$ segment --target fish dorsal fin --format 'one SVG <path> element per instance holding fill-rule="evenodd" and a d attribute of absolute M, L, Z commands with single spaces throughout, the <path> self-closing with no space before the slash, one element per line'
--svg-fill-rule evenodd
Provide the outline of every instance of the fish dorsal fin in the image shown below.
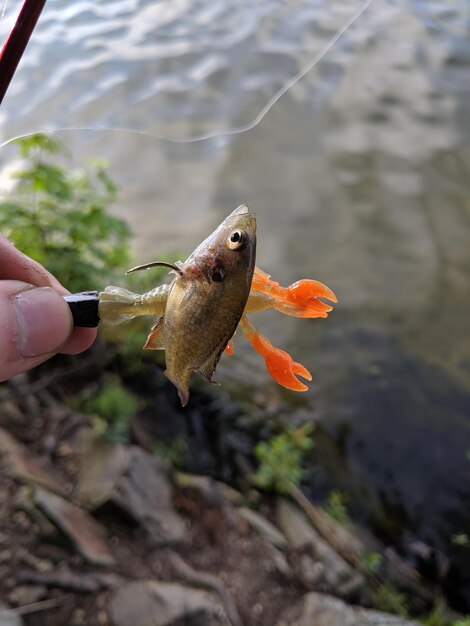
<path fill-rule="evenodd" d="M 218 385 L 216 381 L 212 380 L 212 377 L 222 353 L 223 349 L 214 352 L 207 360 L 197 371 L 200 375 L 204 377 L 207 381 L 213 384 Z"/>
<path fill-rule="evenodd" d="M 143 349 L 157 350 L 161 350 L 165 349 L 164 316 L 161 316 L 157 321 L 152 328 L 149 334 L 146 342 Z"/>

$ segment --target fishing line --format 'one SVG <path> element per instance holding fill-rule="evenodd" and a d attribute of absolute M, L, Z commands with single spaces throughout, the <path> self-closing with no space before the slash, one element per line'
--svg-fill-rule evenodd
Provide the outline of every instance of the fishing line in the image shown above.
<path fill-rule="evenodd" d="M 185 144 L 201 142 L 245 133 L 257 127 L 282 97 L 292 88 L 309 72 L 314 68 L 362 16 L 374 0 L 365 0 L 360 7 L 328 41 L 313 58 L 292 77 L 283 84 L 267 102 L 253 119 L 245 124 L 219 131 L 214 131 L 184 138 L 172 137 L 165 136 L 145 130 L 132 129 L 120 127 L 99 126 L 87 127 L 64 127 L 45 129 L 41 132 L 54 133 L 69 131 L 99 131 L 128 133 L 149 136 L 162 141 L 177 144 Z M 0 143 L 0 149 L 16 140 L 31 136 L 41 131 L 23 133 Z"/>
<path fill-rule="evenodd" d="M 270 98 L 251 122 L 223 131 L 217 131 L 205 134 L 198 135 L 185 139 L 173 139 L 172 141 L 176 143 L 190 143 L 212 139 L 222 136 L 227 136 L 245 133 L 259 125 L 266 116 L 279 100 L 284 95 L 293 87 L 310 71 L 316 66 L 333 47 L 363 14 L 372 2 L 372 0 L 366 0 L 358 10 L 333 36 L 317 54 L 296 74 L 281 86 L 279 90 Z"/>
<path fill-rule="evenodd" d="M 6 11 L 8 3 L 8 0 L 4 0 L 2 8 L 0 15 L 0 26 L 3 24 L 4 18 Z"/>

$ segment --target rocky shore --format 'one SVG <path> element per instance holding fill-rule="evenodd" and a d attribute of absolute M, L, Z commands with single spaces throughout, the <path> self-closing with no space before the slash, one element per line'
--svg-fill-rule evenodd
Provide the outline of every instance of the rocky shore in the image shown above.
<path fill-rule="evenodd" d="M 309 503 L 297 489 L 286 495 L 263 494 L 250 488 L 243 492 L 209 477 L 176 472 L 159 456 L 137 446 L 106 442 L 91 429 L 89 418 L 51 401 L 42 430 L 32 442 L 24 409 L 9 401 L 1 403 L 0 416 L 0 626 L 81 626 L 374 626 L 382 624 L 401 626 L 414 623 L 399 615 L 376 608 L 385 583 L 412 594 L 423 611 L 433 603 L 433 589 L 391 549 L 384 546 L 363 529 L 341 526 L 322 509 Z M 369 556 L 380 554 L 380 562 L 372 568 Z"/>

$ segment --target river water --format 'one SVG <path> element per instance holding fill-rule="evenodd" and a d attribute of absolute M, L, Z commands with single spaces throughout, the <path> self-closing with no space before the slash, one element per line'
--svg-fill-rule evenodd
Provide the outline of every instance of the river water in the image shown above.
<path fill-rule="evenodd" d="M 470 532 L 470 58 L 470 5 L 467 0 L 372 0 L 369 5 L 356 1 L 246 0 L 49 0 L 0 111 L 1 140 L 40 130 L 54 130 L 80 163 L 88 156 L 106 156 L 121 190 L 116 212 L 131 221 L 141 262 L 176 249 L 191 251 L 235 205 L 246 202 L 258 215 L 258 264 L 284 284 L 306 276 L 324 281 L 338 294 L 339 304 L 329 320 L 306 321 L 265 314 L 259 324 L 271 338 L 312 370 L 315 381 L 303 396 L 286 393 L 269 381 L 258 358 L 240 349 L 238 356 L 221 362 L 218 378 L 235 394 L 242 390 L 253 405 L 315 418 L 329 445 L 317 443 L 328 484 L 346 489 L 381 529 L 399 535 L 405 550 L 417 537 L 449 555 L 461 589 L 470 588 L 469 549 L 452 545 L 452 535 Z M 307 65 L 362 6 L 366 11 L 323 58 L 280 98 L 258 125 L 247 132 L 226 133 L 250 124 L 273 95 Z M 8 144 L 0 150 L 0 165 L 9 165 L 15 152 Z M 16 9 L 9 4 L 0 30 L 5 36 Z M 456 605 L 465 606 L 461 591 L 454 593 Z M 190 141 L 204 134 L 216 135 L 206 140 Z"/>

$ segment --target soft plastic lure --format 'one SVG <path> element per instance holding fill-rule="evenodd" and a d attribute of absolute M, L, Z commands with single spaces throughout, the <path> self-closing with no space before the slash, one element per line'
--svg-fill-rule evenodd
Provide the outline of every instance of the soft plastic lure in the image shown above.
<path fill-rule="evenodd" d="M 258 354 L 264 358 L 267 370 L 280 385 L 295 391 L 305 391 L 309 388 L 298 377 L 311 381 L 312 375 L 302 364 L 295 362 L 288 353 L 276 347 L 248 320 L 247 315 L 253 312 L 274 309 L 284 314 L 301 318 L 326 318 L 333 307 L 323 302 L 321 298 L 337 303 L 336 295 L 326 285 L 314 280 L 300 280 L 287 287 L 283 287 L 255 265 L 256 241 L 256 218 L 243 204 L 226 218 L 222 223 L 185 261 L 172 264 L 157 262 L 139 266 L 128 271 L 142 270 L 161 265 L 170 267 L 177 277 L 169 284 L 163 284 L 144 294 L 135 294 L 121 287 L 109 286 L 99 294 L 99 318 L 111 324 L 118 324 L 142 315 L 157 317 L 143 349 L 164 349 L 166 353 L 166 375 L 176 385 L 183 407 L 189 399 L 189 380 L 195 371 L 210 381 L 222 352 L 233 354 L 233 335 L 239 327 Z"/>

